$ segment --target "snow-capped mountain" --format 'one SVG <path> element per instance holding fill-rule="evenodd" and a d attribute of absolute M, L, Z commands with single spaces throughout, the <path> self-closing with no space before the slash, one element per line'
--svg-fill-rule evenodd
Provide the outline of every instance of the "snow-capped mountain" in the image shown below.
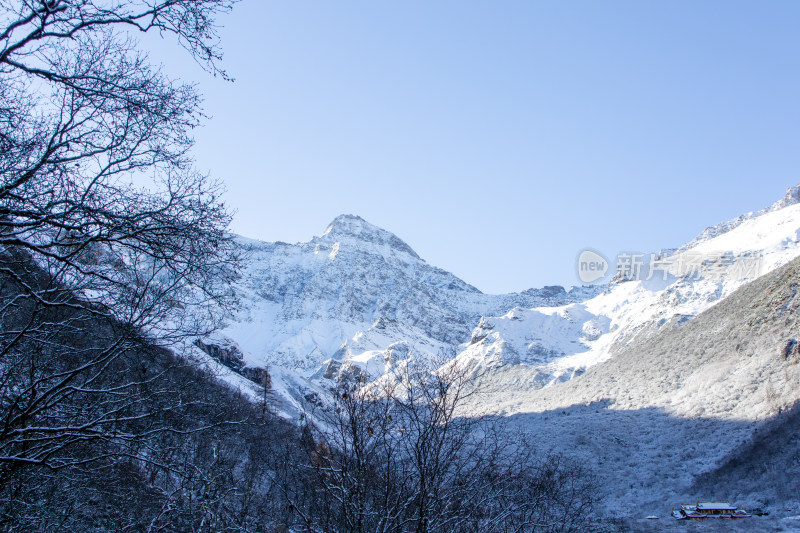
<path fill-rule="evenodd" d="M 800 513 L 800 508 L 780 485 L 797 474 L 794 462 L 783 466 L 791 473 L 783 477 L 761 476 L 761 484 L 722 475 L 733 468 L 756 471 L 776 467 L 763 464 L 763 457 L 797 457 L 797 449 L 778 450 L 761 436 L 767 432 L 797 436 L 797 407 L 799 400 L 798 284 L 800 280 L 800 207 L 795 187 L 783 200 L 757 214 L 705 230 L 699 239 L 658 260 L 656 275 L 644 274 L 642 280 L 620 275 L 603 293 L 582 302 L 553 307 L 514 309 L 499 317 L 484 317 L 454 363 L 475 367 L 476 387 L 482 392 L 467 410 L 498 414 L 531 435 L 535 445 L 581 458 L 593 467 L 607 489 L 606 507 L 610 514 L 662 514 L 666 503 L 717 494 L 755 508 L 779 505 Z M 754 448 L 760 452 L 750 464 Z"/>
<path fill-rule="evenodd" d="M 391 373 L 396 363 L 409 359 L 443 362 L 454 358 L 461 364 L 513 378 L 508 384 L 496 383 L 508 393 L 544 387 L 576 377 L 634 343 L 684 323 L 719 302 L 740 287 L 800 255 L 800 186 L 791 188 L 783 199 L 768 208 L 704 230 L 698 238 L 668 255 L 644 254 L 640 272 L 617 273 L 610 284 L 565 288 L 555 286 L 502 295 L 487 295 L 450 273 L 426 263 L 410 246 L 393 234 L 352 215 L 339 215 L 321 235 L 303 243 L 264 242 L 239 237 L 238 242 L 247 259 L 238 288 L 242 304 L 238 313 L 214 338 L 200 341 L 206 352 L 234 354 L 237 361 L 228 367 L 250 376 L 255 368 L 270 367 L 277 396 L 299 408 L 301 397 L 324 394 L 327 382 L 355 372 L 371 380 Z"/>
<path fill-rule="evenodd" d="M 237 239 L 247 258 L 239 289 L 242 305 L 240 312 L 219 335 L 235 342 L 240 347 L 245 366 L 278 366 L 295 371 L 307 377 L 334 377 L 344 365 L 375 377 L 382 375 L 398 360 L 414 356 L 452 358 L 459 344 L 469 340 L 471 331 L 483 315 L 500 314 L 516 306 L 562 305 L 587 299 L 601 291 L 599 287 L 573 287 L 568 290 L 555 286 L 502 295 L 486 295 L 450 273 L 430 265 L 418 256 L 410 246 L 393 234 L 352 215 L 343 215 L 336 218 L 321 235 L 303 243 L 264 242 L 241 238 Z"/>
<path fill-rule="evenodd" d="M 615 276 L 609 286 L 549 287 L 502 295 L 487 295 L 452 274 L 427 263 L 402 239 L 353 215 L 339 215 L 321 235 L 303 243 L 266 242 L 237 238 L 247 260 L 238 288 L 242 304 L 238 313 L 216 337 L 217 346 L 233 345 L 242 368 L 283 368 L 297 379 L 337 379 L 342 372 L 359 372 L 372 380 L 390 372 L 395 363 L 410 358 L 440 361 L 457 357 L 459 362 L 479 369 L 523 365 L 524 387 L 541 387 L 573 378 L 639 339 L 643 339 L 692 319 L 743 285 L 800 255 L 800 186 L 790 188 L 783 199 L 768 208 L 704 230 L 698 238 L 669 255 L 642 254 L 641 271 Z"/>
<path fill-rule="evenodd" d="M 800 187 L 794 187 L 775 205 L 704 230 L 698 238 L 670 253 L 644 254 L 640 272 L 618 272 L 608 285 L 570 288 L 550 287 L 503 295 L 486 295 L 451 274 L 426 263 L 401 239 L 352 215 L 338 216 L 320 236 L 298 244 L 237 239 L 248 258 L 240 284 L 241 310 L 218 335 L 197 341 L 198 350 L 227 365 L 221 369 L 228 382 L 259 399 L 258 368 L 270 368 L 273 408 L 286 418 L 324 403 L 335 380 L 356 372 L 370 379 L 391 379 L 394 366 L 415 357 L 471 367 L 480 394 L 473 396 L 467 412 L 502 414 L 508 423 L 530 433 L 536 446 L 584 458 L 605 484 L 608 509 L 659 514 L 667 501 L 691 498 L 698 483 L 721 479 L 715 472 L 751 448 L 765 422 L 782 429 L 781 415 L 799 399 L 798 388 L 797 278 L 800 271 Z M 742 499 L 746 505 L 770 506 L 760 487 L 740 483 L 721 495 Z"/>

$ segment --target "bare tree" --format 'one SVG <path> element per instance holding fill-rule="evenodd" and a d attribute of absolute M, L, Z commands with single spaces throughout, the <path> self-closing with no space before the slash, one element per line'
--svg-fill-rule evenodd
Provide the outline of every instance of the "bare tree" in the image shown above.
<path fill-rule="evenodd" d="M 210 73 L 221 75 L 214 19 L 232 6 L 230 0 L 0 0 L 0 485 L 4 503 L 0 520 L 11 521 L 26 507 L 25 494 L 37 483 L 77 467 L 88 468 L 114 455 L 146 458 L 146 439 L 161 431 L 181 431 L 153 417 L 155 411 L 185 410 L 177 383 L 163 379 L 167 370 L 146 354 L 152 342 L 173 343 L 183 336 L 205 333 L 214 327 L 219 314 L 234 301 L 229 284 L 236 275 L 236 255 L 227 227 L 231 216 L 219 199 L 221 185 L 194 170 L 190 154 L 192 129 L 203 119 L 198 94 L 192 85 L 172 81 L 137 50 L 136 33 L 153 31 L 172 36 Z M 36 468 L 36 479 L 27 473 Z"/>
<path fill-rule="evenodd" d="M 199 97 L 192 86 L 173 82 L 149 64 L 125 30 L 170 32 L 210 69 L 217 73 L 213 15 L 230 7 L 228 0 L 104 1 L 3 2 L 0 16 L 6 27 L 0 31 L 0 92 L 3 96 L 0 112 L 0 251 L 23 250 L 61 286 L 93 304 L 95 310 L 140 327 L 165 327 L 164 315 L 186 299 L 195 304 L 219 303 L 229 276 L 230 243 L 225 231 L 230 216 L 218 199 L 220 186 L 192 169 L 190 132 L 200 121 Z M 27 295 L 43 305 L 54 304 L 43 290 L 28 287 Z M 175 331 L 185 331 L 179 313 L 172 312 L 169 318 L 179 320 Z M 13 268 L 3 271 L 27 288 Z"/>
<path fill-rule="evenodd" d="M 296 478 L 286 474 L 283 479 L 284 492 L 298 527 L 308 531 L 343 532 L 487 532 L 582 531 L 590 517 L 596 499 L 591 473 L 561 456 L 538 455 L 523 433 L 511 431 L 502 420 L 463 412 L 467 400 L 475 391 L 470 369 L 448 364 L 433 372 L 428 368 L 404 367 L 390 380 L 367 386 L 357 381 L 339 384 L 332 409 L 313 412 L 301 446 L 306 452 L 305 460 L 286 468 L 297 472 Z"/>

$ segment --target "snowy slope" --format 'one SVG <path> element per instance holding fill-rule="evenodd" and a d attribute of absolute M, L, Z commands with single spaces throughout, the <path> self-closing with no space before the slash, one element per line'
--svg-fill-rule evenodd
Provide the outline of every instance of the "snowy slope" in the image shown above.
<path fill-rule="evenodd" d="M 720 235 L 729 232 L 748 220 L 759 217 L 764 214 L 782 209 L 786 207 L 800 203 L 800 185 L 796 185 L 788 188 L 784 197 L 770 206 L 757 212 L 752 212 L 738 216 L 737 218 L 709 227 L 704 230 L 694 239 L 682 247 L 680 251 L 687 250 Z"/>
<path fill-rule="evenodd" d="M 663 329 L 681 324 L 714 305 L 740 287 L 788 262 L 800 254 L 800 205 L 796 200 L 799 189 L 795 187 L 789 190 L 785 199 L 758 214 L 705 231 L 689 245 L 670 256 L 659 258 L 650 275 L 645 264 L 639 276 L 619 276 L 603 293 L 580 304 L 514 310 L 500 316 L 483 318 L 473 332 L 471 342 L 463 347 L 458 356 L 460 363 L 481 368 L 523 364 L 527 387 L 540 387 L 569 379 L 606 360 L 635 341 L 645 339 Z"/>

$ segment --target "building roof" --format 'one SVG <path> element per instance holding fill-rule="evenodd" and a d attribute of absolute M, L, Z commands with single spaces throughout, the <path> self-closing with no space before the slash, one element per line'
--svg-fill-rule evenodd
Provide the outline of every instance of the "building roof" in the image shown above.
<path fill-rule="evenodd" d="M 730 510 L 734 511 L 738 509 L 738 507 L 734 506 L 729 503 L 725 502 L 699 502 L 697 505 L 697 511 L 716 510 Z"/>

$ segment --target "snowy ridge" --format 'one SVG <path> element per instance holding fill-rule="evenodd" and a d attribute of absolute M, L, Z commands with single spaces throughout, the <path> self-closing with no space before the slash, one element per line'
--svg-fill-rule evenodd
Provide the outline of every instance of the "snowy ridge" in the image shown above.
<path fill-rule="evenodd" d="M 649 279 L 644 274 L 638 279 L 613 283 L 606 291 L 578 305 L 573 304 L 554 308 L 545 307 L 513 311 L 501 316 L 484 318 L 474 331 L 471 340 L 458 355 L 460 363 L 480 367 L 524 364 L 533 368 L 533 376 L 524 386 L 547 386 L 580 375 L 592 366 L 605 361 L 637 339 L 645 339 L 662 329 L 679 325 L 718 303 L 737 289 L 800 255 L 800 206 L 797 202 L 800 187 L 792 187 L 782 201 L 754 216 L 744 219 L 713 237 L 704 238 L 666 258 Z"/>
<path fill-rule="evenodd" d="M 731 220 L 706 228 L 694 239 L 682 247 L 679 251 L 684 251 L 693 248 L 697 245 L 726 233 L 734 229 L 747 220 L 759 217 L 764 214 L 782 209 L 786 207 L 800 203 L 800 185 L 796 185 L 788 188 L 784 197 L 770 206 L 757 212 L 752 212 L 741 215 Z"/>
<path fill-rule="evenodd" d="M 594 467 L 608 489 L 607 512 L 663 514 L 665 502 L 696 499 L 695 482 L 722 466 L 736 450 L 745 449 L 764 424 L 779 424 L 781 414 L 800 402 L 800 344 L 798 340 L 798 308 L 800 284 L 800 207 L 793 187 L 783 201 L 725 231 L 683 248 L 668 259 L 665 276 L 614 283 L 603 293 L 580 304 L 512 311 L 502 316 L 484 318 L 454 363 L 474 366 L 481 395 L 472 408 L 498 414 L 532 435 L 539 446 L 580 457 Z M 714 486 L 715 491 L 751 508 L 775 505 L 761 487 L 742 479 L 727 486 Z M 541 351 L 535 341 L 546 347 L 554 358 L 543 361 L 532 356 Z M 691 274 L 683 271 L 684 264 L 692 264 Z"/>

